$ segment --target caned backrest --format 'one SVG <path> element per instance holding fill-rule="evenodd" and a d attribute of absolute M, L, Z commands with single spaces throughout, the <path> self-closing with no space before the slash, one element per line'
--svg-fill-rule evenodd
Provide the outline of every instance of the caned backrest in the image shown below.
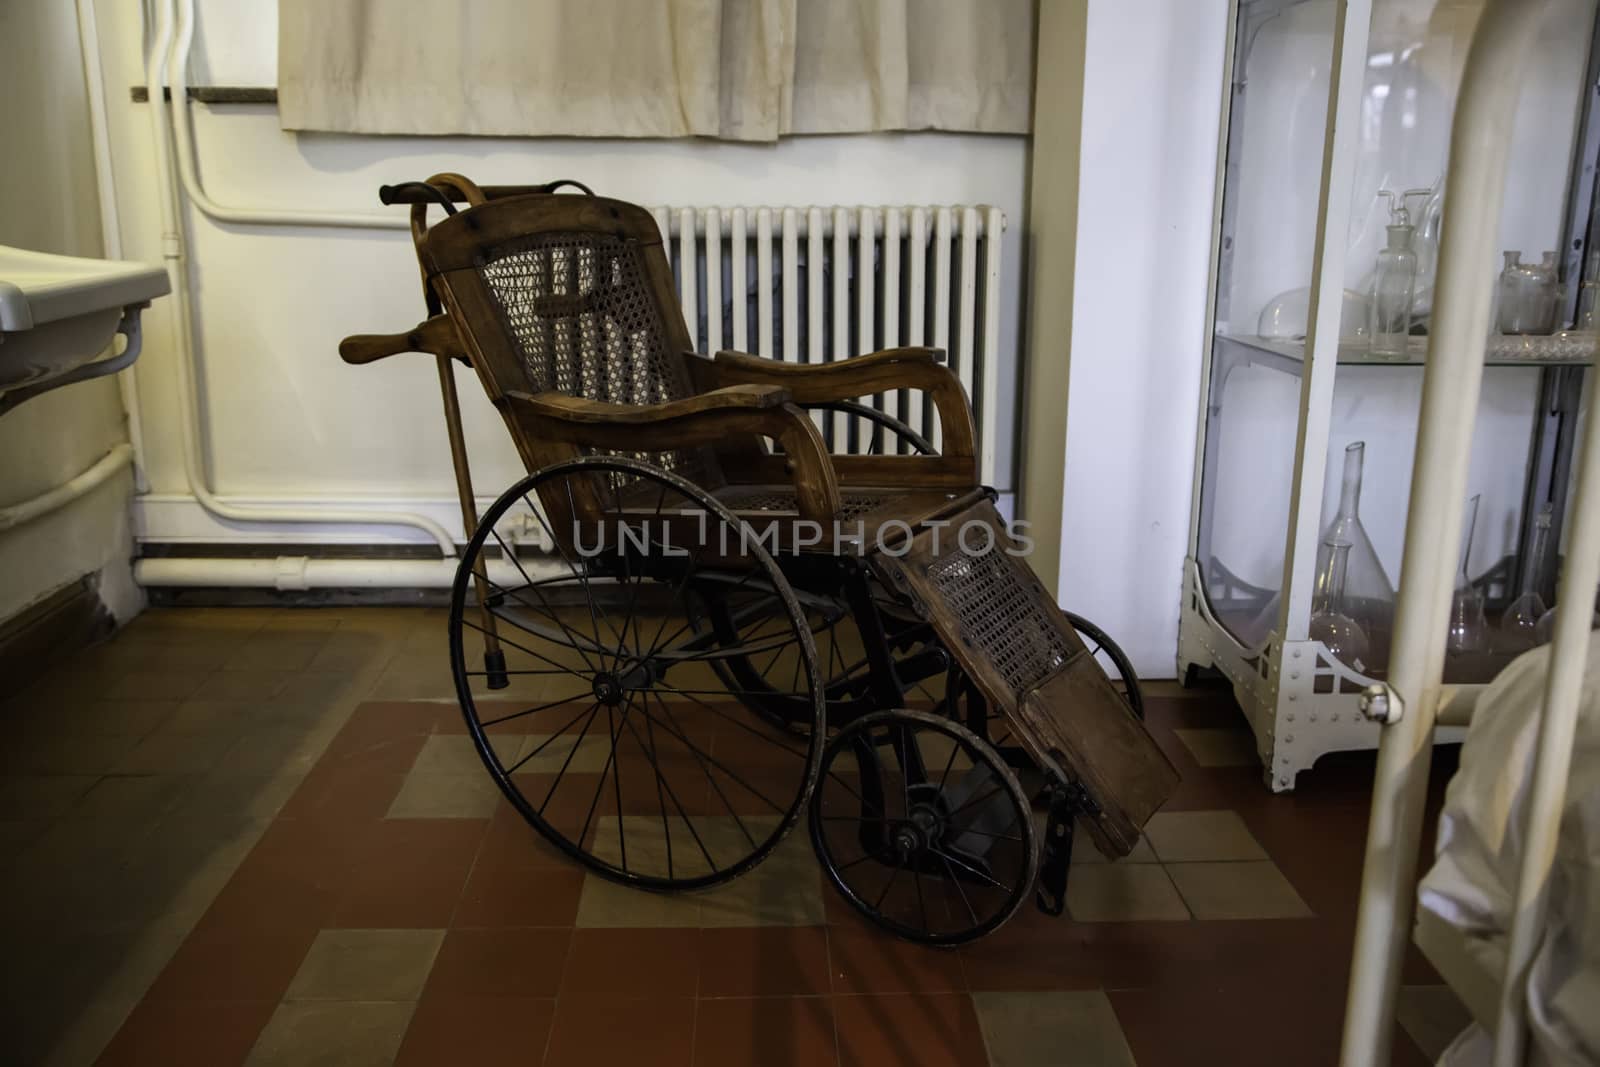
<path fill-rule="evenodd" d="M 674 293 L 670 267 L 654 217 L 636 205 L 600 197 L 536 194 L 492 200 L 453 215 L 428 229 L 419 249 L 425 271 L 457 324 L 489 396 L 499 406 L 530 470 L 570 455 L 572 450 L 538 420 L 520 416 L 503 401 L 508 392 L 553 392 L 615 404 L 654 404 L 683 398 L 695 392 L 685 360 L 691 344 Z M 711 489 L 723 482 L 711 449 L 694 448 L 632 453 Z"/>

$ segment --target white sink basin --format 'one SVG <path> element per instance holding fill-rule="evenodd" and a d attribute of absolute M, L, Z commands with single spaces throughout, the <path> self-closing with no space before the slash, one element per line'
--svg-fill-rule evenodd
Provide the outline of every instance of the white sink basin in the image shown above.
<path fill-rule="evenodd" d="M 138 308 L 170 291 L 168 276 L 161 266 L 53 255 L 0 245 L 0 394 L 26 385 L 28 396 L 44 390 L 36 388 L 56 379 L 80 380 L 97 374 L 71 372 L 99 370 L 85 366 L 107 348 L 123 319 L 125 310 Z"/>

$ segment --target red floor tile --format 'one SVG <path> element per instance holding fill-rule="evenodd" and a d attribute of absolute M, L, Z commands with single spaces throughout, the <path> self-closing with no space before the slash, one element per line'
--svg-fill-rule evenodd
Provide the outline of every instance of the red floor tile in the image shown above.
<path fill-rule="evenodd" d="M 826 994 L 830 990 L 827 931 L 820 927 L 760 927 L 701 930 L 699 935 L 700 973 L 699 989 L 701 997 L 735 997 Z"/>
<path fill-rule="evenodd" d="M 148 997 L 137 1006 L 97 1061 L 98 1067 L 229 1067 L 243 1063 L 259 1034 L 277 1006 L 274 1000 L 235 1002 L 226 1001 L 166 1000 Z"/>
<path fill-rule="evenodd" d="M 283 995 L 315 937 L 315 929 L 307 929 L 296 935 L 283 931 L 267 934 L 209 937 L 192 935 L 176 952 L 146 995 L 146 1000 L 210 1001 L 277 1001 Z"/>
<path fill-rule="evenodd" d="M 987 1054 L 971 997 L 960 994 L 925 995 L 905 994 L 878 996 L 841 996 L 833 998 L 841 1067 L 988 1067 Z"/>
<path fill-rule="evenodd" d="M 959 992 L 966 988 L 960 956 L 955 951 L 915 944 L 866 927 L 863 921 L 848 920 L 832 926 L 829 932 L 832 986 L 834 993 L 932 993 Z"/>
<path fill-rule="evenodd" d="M 1232 986 L 1195 986 L 1183 994 L 1165 990 L 1115 991 L 1108 994 L 1138 1067 L 1187 1067 L 1199 1063 L 1224 1063 L 1232 1067 L 1278 1067 L 1291 1062 L 1300 1067 L 1319 1067 L 1338 1063 L 1343 995 L 1323 995 L 1303 987 L 1300 974 L 1284 974 L 1276 985 Z M 1411 1039 L 1396 1033 L 1394 1064 L 1418 1064 L 1420 1058 Z"/>
<path fill-rule="evenodd" d="M 366 928 L 440 928 L 449 925 L 487 828 L 487 820 L 455 819 L 417 820 L 379 820 L 374 822 L 355 854 L 347 883 L 333 913 L 332 926 Z"/>
<path fill-rule="evenodd" d="M 838 1063 L 831 998 L 807 996 L 700 1000 L 695 1030 L 694 1067 L 824 1067 Z"/>
<path fill-rule="evenodd" d="M 555 1000 L 526 997 L 437 995 L 427 991 L 419 1001 L 395 1062 L 395 1067 L 457 1067 L 482 1064 L 538 1064 L 542 1060 L 555 1010 Z"/>
<path fill-rule="evenodd" d="M 531 926 L 571 927 L 575 919 L 585 873 L 575 862 L 564 867 L 476 866 L 469 877 L 452 923 L 459 927 L 498 927 Z"/>
<path fill-rule="evenodd" d="M 559 1000 L 543 1067 L 687 1067 L 691 1064 L 696 1001 L 687 997 L 629 998 L 603 995 L 563 995 Z"/>
<path fill-rule="evenodd" d="M 559 991 L 572 936 L 566 929 L 506 928 L 502 929 L 455 929 L 447 932 L 429 976 L 425 996 L 554 997 Z"/>
<path fill-rule="evenodd" d="M 699 931 L 688 929 L 587 929 L 575 931 L 562 982 L 562 994 L 606 994 L 636 996 L 656 996 L 691 995 L 697 988 L 701 970 Z"/>

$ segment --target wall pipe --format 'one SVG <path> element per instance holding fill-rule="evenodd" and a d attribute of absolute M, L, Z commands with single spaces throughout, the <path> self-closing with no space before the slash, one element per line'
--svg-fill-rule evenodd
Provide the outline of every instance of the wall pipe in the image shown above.
<path fill-rule="evenodd" d="M 0 509 L 0 531 L 8 530 L 53 512 L 93 490 L 119 471 L 133 462 L 133 448 L 128 442 L 119 442 L 102 458 L 72 479 L 36 497 Z"/>
<path fill-rule="evenodd" d="M 404 214 L 387 214 L 236 207 L 219 203 L 209 196 L 198 178 L 193 146 L 187 73 L 194 28 L 194 0 L 178 0 L 178 26 L 171 56 L 167 81 L 177 150 L 178 171 L 184 190 L 196 207 L 215 220 L 230 223 L 260 225 L 303 225 L 374 229 L 406 230 L 410 224 Z M 159 111 L 159 88 L 152 84 L 149 97 L 153 110 Z M 166 8 L 173 0 L 157 0 Z"/>
<path fill-rule="evenodd" d="M 117 204 L 109 138 L 104 79 L 100 61 L 100 51 L 94 0 L 76 0 L 79 37 L 90 117 L 92 146 L 100 211 L 103 251 L 106 258 L 116 260 L 122 259 L 120 216 Z M 130 368 L 126 374 L 119 373 L 117 379 L 133 454 L 135 492 L 148 492 L 149 486 L 144 471 L 145 459 L 141 413 L 136 374 Z"/>
<path fill-rule="evenodd" d="M 458 570 L 454 559 L 428 560 L 323 559 L 299 556 L 284 556 L 272 558 L 241 559 L 162 557 L 136 560 L 133 575 L 141 585 L 169 588 L 262 588 L 288 592 L 330 588 L 347 589 L 452 588 Z M 520 569 L 509 560 L 486 560 L 490 579 L 503 587 L 516 588 L 527 580 L 524 573 L 536 579 L 571 573 L 559 564 L 534 560 L 522 561 Z"/>
<path fill-rule="evenodd" d="M 186 476 L 193 496 L 207 511 L 230 521 L 409 526 L 426 531 L 436 541 L 447 560 L 457 554 L 454 538 L 442 525 L 425 516 L 401 513 L 329 510 L 309 512 L 270 507 L 239 507 L 216 496 L 207 485 L 201 454 L 200 416 L 194 370 L 193 314 L 180 212 L 181 198 L 172 167 L 172 140 L 163 108 L 150 107 L 151 130 L 156 149 L 163 257 L 171 280 L 178 348 L 178 381 L 181 415 L 180 424 Z M 186 4 L 188 19 L 175 37 L 172 0 L 158 0 L 156 26 L 146 64 L 146 87 L 152 102 L 160 102 L 172 49 L 193 39 L 193 4 Z M 186 101 L 186 88 L 175 89 L 174 97 Z"/>
<path fill-rule="evenodd" d="M 1447 620 L 1457 559 L 1439 547 L 1459 544 L 1473 432 L 1483 373 L 1483 339 L 1489 332 L 1489 297 L 1514 121 L 1529 52 L 1548 0 L 1489 0 L 1478 20 L 1463 74 L 1451 136 L 1433 327 L 1429 338 L 1388 683 L 1403 703 L 1403 716 L 1381 732 L 1342 1040 L 1341 1063 L 1347 1067 L 1383 1067 L 1389 1059 L 1401 965 L 1412 928 L 1416 865 L 1435 723 L 1441 697 Z"/>

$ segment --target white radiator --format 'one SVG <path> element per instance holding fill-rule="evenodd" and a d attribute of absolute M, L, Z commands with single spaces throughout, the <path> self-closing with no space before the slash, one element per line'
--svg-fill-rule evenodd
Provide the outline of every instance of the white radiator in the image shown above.
<path fill-rule="evenodd" d="M 691 339 L 702 354 L 731 349 L 792 362 L 820 363 L 901 345 L 928 345 L 943 348 L 975 404 L 984 484 L 993 484 L 997 451 L 1001 244 L 1005 218 L 999 209 L 986 206 L 654 208 L 653 214 L 668 243 Z M 938 447 L 939 429 L 933 408 L 917 392 L 873 396 L 870 404 L 912 426 Z M 841 413 L 816 413 L 819 426 L 835 451 L 868 452 L 873 446 L 862 421 Z"/>

